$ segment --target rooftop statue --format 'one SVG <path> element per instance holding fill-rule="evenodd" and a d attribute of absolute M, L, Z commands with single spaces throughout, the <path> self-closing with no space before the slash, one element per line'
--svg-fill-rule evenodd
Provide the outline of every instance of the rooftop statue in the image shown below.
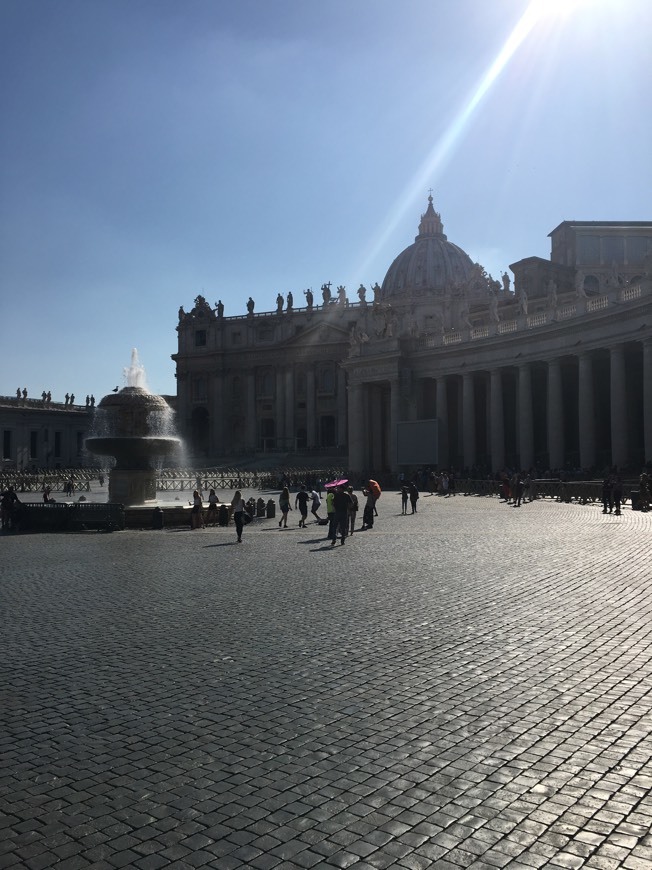
<path fill-rule="evenodd" d="M 250 315 L 254 313 L 254 308 L 255 304 L 253 298 L 250 296 L 248 300 L 246 305 L 248 313 Z"/>
<path fill-rule="evenodd" d="M 314 297 L 312 292 L 309 288 L 303 292 L 306 297 L 306 302 L 308 309 L 312 309 L 314 302 Z"/>

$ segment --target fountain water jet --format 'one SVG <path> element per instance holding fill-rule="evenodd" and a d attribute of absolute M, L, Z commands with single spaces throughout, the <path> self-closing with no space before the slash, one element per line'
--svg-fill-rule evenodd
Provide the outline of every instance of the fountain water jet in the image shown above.
<path fill-rule="evenodd" d="M 126 505 L 145 505 L 156 501 L 157 460 L 177 452 L 181 443 L 180 439 L 171 433 L 172 409 L 162 397 L 153 394 L 146 388 L 145 371 L 138 359 L 137 351 L 133 348 L 130 367 L 124 369 L 124 375 L 128 385 L 115 394 L 110 393 L 101 400 L 97 407 L 93 434 L 86 439 L 85 446 L 91 453 L 115 457 L 116 463 L 109 473 L 109 501 Z"/>

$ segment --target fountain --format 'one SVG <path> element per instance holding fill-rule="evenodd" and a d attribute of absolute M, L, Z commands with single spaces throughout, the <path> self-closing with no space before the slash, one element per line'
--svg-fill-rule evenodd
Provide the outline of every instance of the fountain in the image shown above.
<path fill-rule="evenodd" d="M 127 506 L 153 504 L 156 500 L 156 481 L 158 460 L 177 451 L 181 443 L 179 438 L 171 434 L 172 409 L 162 397 L 152 394 L 146 387 L 144 368 L 139 362 L 137 352 L 134 347 L 131 358 L 131 365 L 124 370 L 127 386 L 117 392 L 108 394 L 99 403 L 96 410 L 93 434 L 86 439 L 85 446 L 93 454 L 115 457 L 116 463 L 109 473 L 109 502 L 123 504 Z"/>

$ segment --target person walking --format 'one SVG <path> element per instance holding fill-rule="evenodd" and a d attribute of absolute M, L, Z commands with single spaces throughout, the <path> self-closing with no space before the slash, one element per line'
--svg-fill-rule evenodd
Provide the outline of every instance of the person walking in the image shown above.
<path fill-rule="evenodd" d="M 349 510 L 351 506 L 351 497 L 346 489 L 342 485 L 337 487 L 333 496 L 333 506 L 335 518 L 335 539 L 331 539 L 331 546 L 335 546 L 338 530 L 341 538 L 341 545 L 345 545 L 345 539 L 347 535 L 348 527 Z"/>
<path fill-rule="evenodd" d="M 334 492 L 332 488 L 329 488 L 327 492 L 326 499 L 328 523 L 328 531 L 327 538 L 331 540 L 334 543 L 336 539 L 337 532 L 336 531 L 336 518 L 334 506 Z"/>
<path fill-rule="evenodd" d="M 295 508 L 298 507 L 300 514 L 299 527 L 305 528 L 308 511 L 308 505 L 309 495 L 306 491 L 305 485 L 301 485 L 300 489 L 295 498 Z"/>
<path fill-rule="evenodd" d="M 237 542 L 242 543 L 242 536 L 244 521 L 245 503 L 239 490 L 235 492 L 232 502 L 232 507 L 233 517 L 237 535 Z"/>
<path fill-rule="evenodd" d="M 353 534 L 355 527 L 356 518 L 359 507 L 358 499 L 353 490 L 353 486 L 349 486 L 347 491 L 351 499 L 351 503 L 348 509 L 349 529 L 349 534 Z"/>
<path fill-rule="evenodd" d="M 612 494 L 612 480 L 610 476 L 608 476 L 603 479 L 602 490 L 603 514 L 611 513 L 613 509 Z"/>
<path fill-rule="evenodd" d="M 282 526 L 287 529 L 288 512 L 291 510 L 289 489 L 286 485 L 283 489 L 279 498 L 279 507 L 282 515 L 279 521 L 279 528 Z"/>
<path fill-rule="evenodd" d="M 311 500 L 312 500 L 311 507 L 311 512 L 317 522 L 321 524 L 321 518 L 318 512 L 321 505 L 321 498 L 317 490 L 313 489 L 310 494 Z"/>

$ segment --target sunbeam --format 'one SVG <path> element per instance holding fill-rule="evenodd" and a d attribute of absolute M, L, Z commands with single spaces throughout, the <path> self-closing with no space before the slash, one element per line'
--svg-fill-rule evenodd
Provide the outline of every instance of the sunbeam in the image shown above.
<path fill-rule="evenodd" d="M 558 15 L 567 14 L 569 10 L 560 2 L 545 0 L 532 0 L 508 36 L 494 60 L 483 74 L 462 107 L 417 171 L 403 194 L 388 213 L 384 225 L 374 239 L 373 244 L 354 276 L 354 281 L 363 280 L 371 264 L 386 246 L 389 239 L 408 211 L 412 211 L 417 200 L 423 197 L 424 190 L 435 182 L 468 126 L 476 110 L 517 51 L 532 31 L 544 17 L 551 19 Z"/>

